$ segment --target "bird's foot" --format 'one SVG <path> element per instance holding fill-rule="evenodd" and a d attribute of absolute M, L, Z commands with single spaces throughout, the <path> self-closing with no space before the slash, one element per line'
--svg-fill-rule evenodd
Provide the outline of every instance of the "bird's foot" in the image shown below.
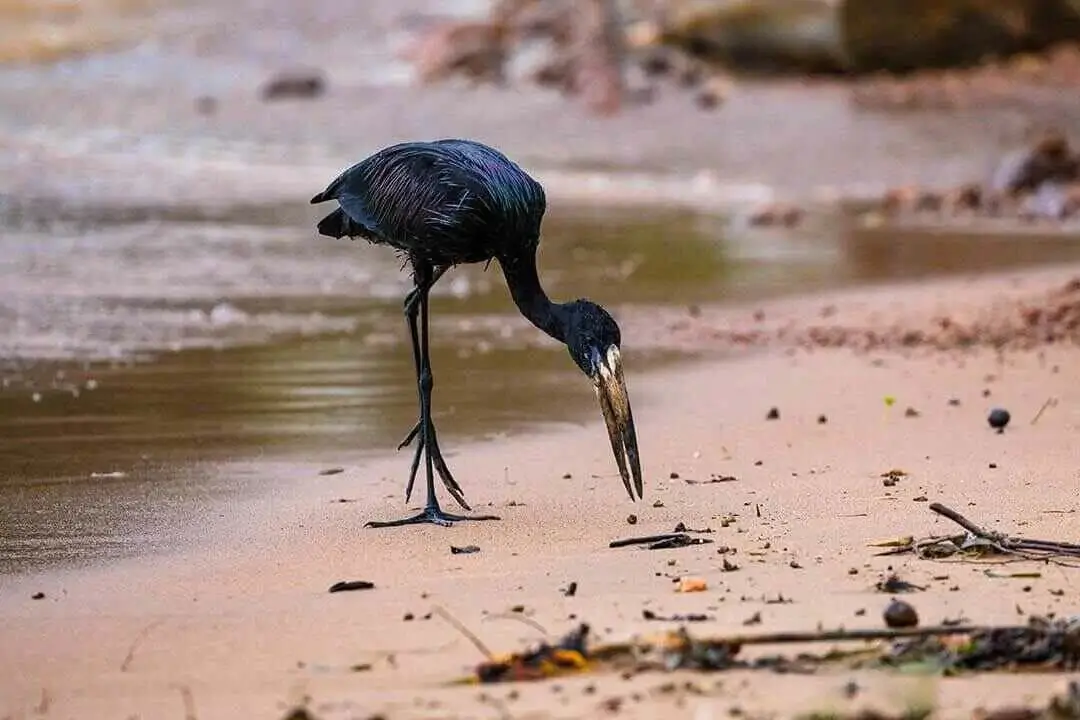
<path fill-rule="evenodd" d="M 454 522 L 500 520 L 500 517 L 492 515 L 477 515 L 471 516 L 457 515 L 443 512 L 438 505 L 430 505 L 416 515 L 399 520 L 389 521 L 370 521 L 364 524 L 367 528 L 379 528 L 403 526 L 417 524 L 432 524 L 447 527 L 453 526 Z"/>
<path fill-rule="evenodd" d="M 430 454 L 435 468 L 444 486 L 458 504 L 465 510 L 471 510 L 464 496 L 463 490 L 454 478 L 447 465 L 438 446 L 438 442 L 434 427 L 431 428 L 431 447 L 427 448 L 423 434 L 419 432 L 420 426 L 419 422 L 399 446 L 399 450 L 409 445 L 414 439 L 418 440 L 410 470 L 410 475 L 406 490 L 406 502 L 409 501 L 423 454 L 426 448 Z"/>
<path fill-rule="evenodd" d="M 421 427 L 421 422 L 418 420 L 414 426 L 397 448 L 399 451 L 410 445 L 419 435 Z"/>

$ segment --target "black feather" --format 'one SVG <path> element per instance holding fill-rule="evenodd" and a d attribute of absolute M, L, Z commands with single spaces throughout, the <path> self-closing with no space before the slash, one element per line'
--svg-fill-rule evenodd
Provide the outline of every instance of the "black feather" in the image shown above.
<path fill-rule="evenodd" d="M 333 213 L 318 224 L 320 233 L 334 237 L 357 236 L 404 251 L 413 259 L 435 265 L 452 265 L 507 257 L 536 247 L 546 202 L 542 187 L 502 153 L 484 145 L 467 140 L 443 140 L 432 142 L 409 142 L 385 148 L 343 172 L 321 193 L 312 198 L 312 204 L 336 198 L 345 218 L 332 220 Z"/>

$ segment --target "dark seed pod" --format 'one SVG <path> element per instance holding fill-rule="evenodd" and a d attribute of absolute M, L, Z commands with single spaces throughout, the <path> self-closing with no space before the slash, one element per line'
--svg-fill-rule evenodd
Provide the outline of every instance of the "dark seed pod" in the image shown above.
<path fill-rule="evenodd" d="M 883 616 L 886 626 L 890 628 L 905 628 L 916 627 L 919 621 L 917 613 L 914 607 L 906 602 L 894 599 L 890 603 L 884 611 Z"/>

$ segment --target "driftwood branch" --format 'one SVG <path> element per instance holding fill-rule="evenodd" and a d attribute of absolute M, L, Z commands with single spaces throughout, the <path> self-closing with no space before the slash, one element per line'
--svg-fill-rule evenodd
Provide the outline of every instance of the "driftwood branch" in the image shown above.
<path fill-rule="evenodd" d="M 707 640 L 712 644 L 726 644 L 735 647 L 758 645 L 787 644 L 798 644 L 823 642 L 891 640 L 907 638 L 924 638 L 988 632 L 992 630 L 1005 632 L 1025 630 L 1027 626 L 947 626 L 943 625 L 911 628 L 837 629 L 833 630 L 780 632 L 724 636 Z"/>
<path fill-rule="evenodd" d="M 984 529 L 969 520 L 959 513 L 939 503 L 934 502 L 929 505 L 930 510 L 951 520 L 959 525 L 972 534 L 984 539 L 995 541 L 1005 538 L 1000 534 L 991 532 Z"/>
<path fill-rule="evenodd" d="M 964 529 L 967 535 L 932 536 L 918 540 L 909 537 L 904 542 L 884 543 L 878 545 L 891 545 L 891 549 L 878 554 L 885 555 L 901 554 L 912 552 L 923 558 L 943 558 L 962 552 L 970 547 L 972 538 L 982 542 L 977 544 L 1003 555 L 1010 555 L 1020 559 L 1049 562 L 1068 567 L 1080 567 L 1079 565 L 1062 561 L 1061 558 L 1080 558 L 1080 544 L 1065 542 L 1017 537 L 986 529 L 952 509 L 939 503 L 932 503 L 929 507 L 931 511 L 949 519 Z"/>

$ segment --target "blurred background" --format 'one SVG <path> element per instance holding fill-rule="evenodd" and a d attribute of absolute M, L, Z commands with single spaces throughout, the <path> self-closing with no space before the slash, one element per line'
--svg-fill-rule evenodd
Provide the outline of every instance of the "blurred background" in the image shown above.
<path fill-rule="evenodd" d="M 1080 260 L 1076 231 L 1078 158 L 1070 143 L 1080 118 L 1080 3 L 1070 0 L 317 0 L 0 0 L 0 572 L 19 572 L 170 548 L 205 534 L 223 505 L 263 494 L 284 480 L 241 463 L 289 459 L 337 466 L 393 447 L 416 418 L 413 373 L 400 306 L 410 281 L 387 250 L 316 236 L 314 224 L 324 211 L 306 203 L 341 170 L 390 142 L 459 135 L 497 145 L 545 184 L 550 199 L 540 258 L 542 278 L 554 299 L 590 296 L 624 318 L 649 317 L 660 326 L 712 304 L 741 303 L 841 287 Z M 447 445 L 592 418 L 594 401 L 561 348 L 518 317 L 495 266 L 458 268 L 436 287 L 433 325 L 439 423 Z M 625 339 L 631 373 L 711 351 L 668 344 L 661 332 Z"/>

